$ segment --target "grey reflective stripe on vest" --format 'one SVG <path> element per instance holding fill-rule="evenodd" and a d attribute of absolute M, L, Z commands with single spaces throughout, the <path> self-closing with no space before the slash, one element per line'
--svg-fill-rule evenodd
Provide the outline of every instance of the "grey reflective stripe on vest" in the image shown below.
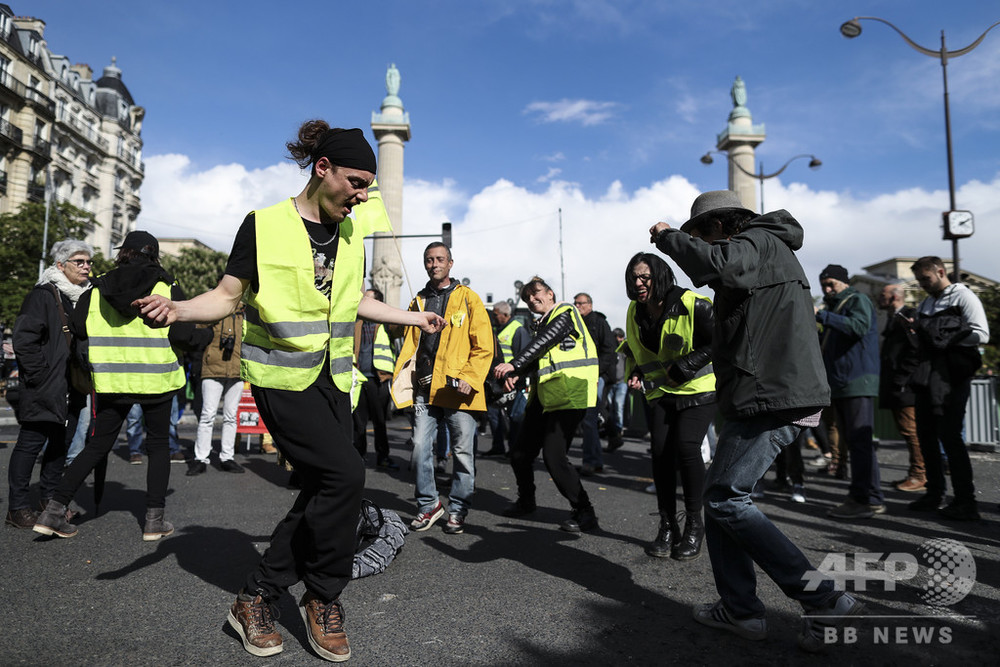
<path fill-rule="evenodd" d="M 693 380 L 714 373 L 713 363 L 710 363 L 700 369 L 691 379 Z"/>
<path fill-rule="evenodd" d="M 245 312 L 245 320 L 264 329 L 270 337 L 277 339 L 285 339 L 316 334 L 327 334 L 329 324 L 326 320 L 300 322 L 265 322 L 261 320 L 259 313 L 256 309 L 248 305 Z"/>
<path fill-rule="evenodd" d="M 389 363 L 390 365 L 395 363 L 392 357 L 393 356 L 389 356 L 381 354 L 373 354 L 373 362 L 378 361 L 384 361 Z"/>
<path fill-rule="evenodd" d="M 335 322 L 329 324 L 331 338 L 341 338 L 354 337 L 355 322 Z"/>
<path fill-rule="evenodd" d="M 538 371 L 538 376 L 541 377 L 551 373 L 569 368 L 573 368 L 591 366 L 598 366 L 598 360 L 593 358 L 586 358 L 582 359 L 578 359 L 561 362 L 556 362 Z"/>
<path fill-rule="evenodd" d="M 586 344 L 587 338 L 586 334 L 587 330 L 581 316 L 575 306 L 571 306 L 570 309 L 576 322 L 577 330 L 580 331 L 584 349 L 585 356 L 589 356 L 589 351 Z M 595 365 L 597 362 L 595 359 Z"/>
<path fill-rule="evenodd" d="M 248 361 L 270 366 L 303 369 L 312 368 L 323 363 L 326 353 L 326 349 L 315 352 L 297 352 L 282 350 L 271 350 L 251 344 L 244 340 L 241 349 L 241 356 Z"/>
<path fill-rule="evenodd" d="M 331 359 L 330 368 L 330 373 L 334 376 L 343 373 L 350 373 L 353 366 L 352 357 L 339 357 Z"/>
<path fill-rule="evenodd" d="M 91 364 L 95 373 L 115 373 L 122 374 L 126 373 L 141 374 L 161 374 L 173 372 L 180 368 L 179 364 L 176 360 L 172 362 L 162 363 L 139 363 L 135 362 L 121 363 L 99 363 Z"/>
<path fill-rule="evenodd" d="M 90 336 L 89 343 L 91 347 L 105 346 L 110 347 L 162 348 L 170 347 L 170 341 L 166 338 L 128 337 Z"/>

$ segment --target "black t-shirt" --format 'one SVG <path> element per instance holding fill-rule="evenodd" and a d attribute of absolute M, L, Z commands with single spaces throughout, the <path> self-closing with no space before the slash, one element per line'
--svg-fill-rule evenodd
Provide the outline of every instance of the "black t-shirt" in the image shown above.
<path fill-rule="evenodd" d="M 338 223 L 318 223 L 301 218 L 311 243 L 315 272 L 315 287 L 329 298 L 332 290 L 332 280 L 340 230 Z M 255 212 L 250 212 L 243 221 L 236 235 L 226 268 L 225 273 L 240 279 L 250 280 L 252 288 L 255 292 L 259 291 L 255 226 Z"/>

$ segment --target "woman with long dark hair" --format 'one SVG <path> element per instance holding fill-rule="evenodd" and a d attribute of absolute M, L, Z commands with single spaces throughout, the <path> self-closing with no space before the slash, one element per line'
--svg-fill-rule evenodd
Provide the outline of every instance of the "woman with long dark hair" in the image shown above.
<path fill-rule="evenodd" d="M 628 361 L 626 369 L 630 389 L 643 391 L 647 400 L 652 451 L 652 465 L 660 519 L 658 535 L 646 548 L 646 553 L 653 557 L 689 560 L 699 557 L 704 533 L 702 514 L 705 469 L 700 446 L 715 414 L 715 381 L 710 354 L 714 324 L 711 300 L 675 284 L 673 272 L 664 260 L 650 253 L 638 253 L 630 260 L 625 271 L 626 292 L 631 301 L 627 312 L 626 337 Z M 685 528 L 681 534 L 677 515 L 676 484 L 678 471 L 681 478 L 685 510 Z"/>

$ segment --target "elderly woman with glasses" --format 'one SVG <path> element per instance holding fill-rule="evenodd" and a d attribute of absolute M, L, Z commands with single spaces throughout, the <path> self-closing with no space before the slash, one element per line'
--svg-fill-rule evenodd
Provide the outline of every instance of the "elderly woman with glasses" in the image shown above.
<path fill-rule="evenodd" d="M 9 507 L 5 523 L 16 528 L 32 528 L 38 516 L 30 500 L 29 489 L 33 467 L 40 451 L 48 443 L 43 456 L 39 482 L 40 504 L 43 508 L 51 497 L 61 477 L 68 445 L 75 431 L 77 418 L 85 402 L 85 396 L 74 390 L 68 380 L 69 343 L 64 331 L 64 325 L 80 297 L 90 286 L 88 279 L 93 248 L 80 240 L 64 240 L 53 245 L 51 253 L 55 263 L 45 270 L 37 284 L 25 298 L 13 329 L 13 346 L 17 357 L 22 388 L 17 413 L 20 430 L 9 464 Z"/>

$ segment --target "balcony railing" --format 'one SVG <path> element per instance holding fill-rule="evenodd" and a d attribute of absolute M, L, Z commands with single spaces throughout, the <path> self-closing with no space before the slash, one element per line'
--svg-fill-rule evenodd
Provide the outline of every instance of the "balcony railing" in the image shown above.
<path fill-rule="evenodd" d="M 24 98 L 26 85 L 14 77 L 7 71 L 2 71 L 0 74 L 0 87 L 1 87 L 13 93 L 20 98 Z"/>
<path fill-rule="evenodd" d="M 9 121 L 0 119 L 0 135 L 7 138 L 18 146 L 22 146 L 23 136 L 23 131 L 10 123 Z"/>
<path fill-rule="evenodd" d="M 86 125 L 76 116 L 62 109 L 58 115 L 58 120 L 73 127 L 78 133 L 103 150 L 107 151 L 110 145 L 108 140 L 102 137 L 92 128 Z"/>
<path fill-rule="evenodd" d="M 6 195 L 7 191 L 7 175 L 6 171 L 0 170 L 0 195 Z"/>
<path fill-rule="evenodd" d="M 32 150 L 37 154 L 44 157 L 49 158 L 51 157 L 51 142 L 37 137 L 36 136 Z"/>
<path fill-rule="evenodd" d="M 29 201 L 36 202 L 40 202 L 44 201 L 45 195 L 45 185 L 29 184 L 27 191 L 27 197 Z"/>
<path fill-rule="evenodd" d="M 46 111 L 50 117 L 55 117 L 56 111 L 56 103 L 51 99 L 36 89 L 26 87 L 24 96 L 29 102 Z"/>

